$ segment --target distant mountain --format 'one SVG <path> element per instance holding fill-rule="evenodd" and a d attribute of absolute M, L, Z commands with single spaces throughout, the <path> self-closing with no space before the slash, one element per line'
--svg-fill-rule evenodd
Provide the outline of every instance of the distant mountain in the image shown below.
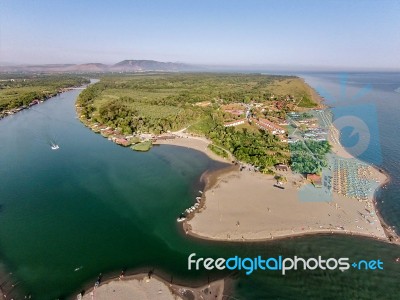
<path fill-rule="evenodd" d="M 110 67 L 109 70 L 121 72 L 130 72 L 153 71 L 181 71 L 190 70 L 194 69 L 194 66 L 189 65 L 181 63 L 163 62 L 156 61 L 152 60 L 124 60 Z"/>
<path fill-rule="evenodd" d="M 108 65 L 100 63 L 72 64 L 54 64 L 32 65 L 6 65 L 0 66 L 0 73 L 28 72 L 41 73 L 62 73 L 66 72 L 71 73 L 95 73 L 118 72 L 134 72 L 157 71 L 165 71 L 169 72 L 174 71 L 190 71 L 201 70 L 200 66 L 191 65 L 182 63 L 162 62 L 151 60 L 125 60 L 113 65 Z"/>
<path fill-rule="evenodd" d="M 60 72 L 64 72 L 69 68 L 70 68 L 75 65 L 71 64 L 47 64 L 45 65 L 16 65 L 0 66 L 0 73 L 22 72 L 47 72 L 51 73 Z"/>
<path fill-rule="evenodd" d="M 109 66 L 101 63 L 88 63 L 86 64 L 74 65 L 67 68 L 69 72 L 89 72 L 87 73 L 94 72 L 94 73 L 101 72 L 105 72 L 108 70 Z"/>

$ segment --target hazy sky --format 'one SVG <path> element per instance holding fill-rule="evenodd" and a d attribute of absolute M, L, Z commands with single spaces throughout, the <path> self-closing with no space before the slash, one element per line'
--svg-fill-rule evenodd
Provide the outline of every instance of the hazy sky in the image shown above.
<path fill-rule="evenodd" d="M 40 0 L 36 1 L 0 0 L 0 63 L 78 63 L 91 62 L 114 63 L 126 59 L 146 59 L 203 64 L 232 65 L 250 65 L 255 64 L 278 65 L 322 66 L 384 68 L 400 68 L 400 2 L 396 0 L 369 1 L 365 0 L 346 1 L 292 0 L 257 1 L 249 0 L 234 1 L 203 0 L 161 1 L 126 1 Z"/>

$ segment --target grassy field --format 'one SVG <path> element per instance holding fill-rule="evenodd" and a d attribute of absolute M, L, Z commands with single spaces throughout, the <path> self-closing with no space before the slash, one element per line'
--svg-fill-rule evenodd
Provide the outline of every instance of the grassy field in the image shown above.
<path fill-rule="evenodd" d="M 302 79 L 298 78 L 291 78 L 289 79 L 277 80 L 273 82 L 270 86 L 270 91 L 275 95 L 283 95 L 287 94 L 291 95 L 295 95 L 298 100 L 299 107 L 303 107 L 310 108 L 315 106 L 315 102 L 313 98 L 312 88 L 306 84 Z"/>
<path fill-rule="evenodd" d="M 134 151 L 139 151 L 143 152 L 148 151 L 152 148 L 152 142 L 150 141 L 143 141 L 145 142 L 138 143 L 132 146 L 131 145 L 131 149 L 136 150 Z"/>

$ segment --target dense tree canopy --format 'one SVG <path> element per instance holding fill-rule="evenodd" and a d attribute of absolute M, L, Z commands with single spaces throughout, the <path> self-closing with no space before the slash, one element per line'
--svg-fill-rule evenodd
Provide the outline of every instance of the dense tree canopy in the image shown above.
<path fill-rule="evenodd" d="M 224 155 L 223 149 L 232 153 L 238 160 L 249 163 L 260 168 L 263 172 L 270 172 L 272 165 L 279 163 L 290 163 L 289 146 L 270 133 L 254 129 L 228 127 L 224 127 L 225 113 L 220 108 L 221 104 L 237 103 L 264 102 L 275 103 L 276 99 L 289 99 L 293 104 L 296 99 L 301 104 L 310 105 L 309 87 L 299 78 L 291 76 L 279 76 L 251 74 L 158 74 L 154 75 L 107 76 L 98 83 L 88 88 L 82 92 L 78 100 L 81 112 L 85 119 L 103 124 L 119 130 L 124 134 L 139 133 L 158 133 L 177 130 L 188 127 L 191 132 L 206 136 L 213 141 L 215 147 L 211 147 L 213 151 Z M 282 110 L 283 116 L 286 112 Z"/>
<path fill-rule="evenodd" d="M 290 145 L 291 161 L 291 166 L 294 171 L 301 173 L 319 173 L 323 167 L 327 166 L 326 154 L 331 150 L 331 145 L 326 141 L 313 141 L 309 140 L 304 142 L 299 141 Z"/>
<path fill-rule="evenodd" d="M 35 99 L 42 100 L 55 95 L 63 88 L 78 86 L 89 83 L 89 79 L 76 75 L 41 75 L 11 74 L 9 75 L 2 75 L 0 82 L 0 112 L 7 109 L 11 109 L 26 105 L 27 105 Z"/>

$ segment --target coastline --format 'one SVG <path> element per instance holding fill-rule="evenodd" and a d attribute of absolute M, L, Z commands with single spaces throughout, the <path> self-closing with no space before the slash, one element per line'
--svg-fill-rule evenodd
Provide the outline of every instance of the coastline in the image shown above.
<path fill-rule="evenodd" d="M 191 235 L 197 238 L 210 240 L 244 242 L 269 241 L 267 240 L 298 238 L 307 235 L 320 235 L 343 234 L 352 235 L 388 242 L 399 244 L 399 241 L 390 241 L 389 234 L 390 234 L 389 227 L 384 221 L 377 208 L 375 203 L 376 191 L 389 182 L 390 178 L 387 173 L 382 172 L 374 166 L 369 164 L 373 169 L 375 174 L 382 175 L 379 185 L 374 191 L 373 195 L 369 200 L 373 206 L 373 210 L 379 221 L 378 232 L 380 235 L 368 233 L 352 228 L 338 229 L 333 226 L 330 228 L 312 228 L 306 227 L 302 230 L 298 227 L 294 232 L 290 228 L 285 231 L 278 231 L 271 234 L 271 230 L 266 230 L 254 236 L 245 236 L 238 231 L 238 234 L 233 236 L 229 233 L 229 239 L 225 232 L 219 235 L 212 235 L 208 229 L 197 230 L 193 224 L 201 217 L 217 207 L 210 205 L 211 201 L 217 199 L 216 197 L 210 197 L 210 194 L 216 193 L 216 189 L 221 185 L 229 183 L 240 172 L 229 167 L 216 170 L 211 172 L 207 171 L 204 172 L 201 179 L 206 183 L 202 201 L 202 205 L 190 220 L 182 223 L 186 233 Z M 160 145 L 170 145 L 188 148 L 199 151 L 207 155 L 211 159 L 226 163 L 231 163 L 230 159 L 225 159 L 215 154 L 207 147 L 211 142 L 205 138 L 193 136 L 186 134 L 182 131 L 172 133 L 177 137 L 174 139 L 162 140 L 156 142 Z M 214 213 L 209 219 L 203 220 L 211 227 L 218 227 L 218 222 L 219 216 Z M 334 151 L 344 151 L 343 156 L 354 159 L 340 144 L 335 146 Z M 146 274 L 138 274 L 131 277 L 126 277 L 123 281 L 145 279 Z M 317 102 L 319 106 L 326 107 L 321 97 L 315 91 L 315 96 L 319 99 Z M 265 180 L 273 181 L 273 176 L 258 174 L 256 176 L 261 175 L 265 185 Z M 233 222 L 233 228 L 244 228 L 242 220 L 239 227 Z M 251 196 L 247 195 L 241 199 L 248 204 L 249 197 Z M 170 284 L 161 278 L 156 278 L 161 282 L 169 286 Z M 119 282 L 118 278 L 117 280 L 108 280 L 104 285 L 110 282 Z M 176 286 L 182 289 L 194 289 L 188 287 Z M 329 209 L 334 212 L 336 208 L 330 205 Z M 171 292 L 173 297 L 179 297 L 180 296 Z M 348 199 L 341 199 L 344 204 Z M 181 299 L 179 298 L 170 298 L 173 299 Z M 394 238 L 399 239 L 395 235 Z M 254 174 L 249 171 L 249 174 Z M 221 280 L 223 285 L 224 280 Z"/>
<path fill-rule="evenodd" d="M 91 83 L 88 83 L 88 84 L 72 86 L 70 87 L 62 88 L 59 90 L 54 94 L 44 97 L 40 99 L 33 100 L 29 105 L 25 105 L 18 107 L 1 111 L 0 112 L 0 120 L 4 119 L 5 118 L 16 114 L 27 109 L 29 109 L 37 105 L 45 102 L 49 100 L 58 96 L 62 95 L 62 94 L 75 89 L 81 89 L 85 87 Z"/>
<path fill-rule="evenodd" d="M 394 243 L 398 242 L 398 237 L 388 232 L 389 226 L 385 224 L 374 202 L 376 190 L 380 188 L 391 179 L 373 167 L 373 176 L 379 177 L 379 185 L 368 201 L 372 206 L 376 218 L 372 222 L 376 223 L 372 228 L 365 224 L 359 214 L 365 207 L 365 203 L 348 198 L 342 195 L 334 195 L 332 203 L 314 202 L 308 203 L 299 201 L 297 188 L 286 188 L 282 197 L 282 191 L 272 188 L 274 180 L 271 175 L 257 174 L 233 171 L 216 175 L 208 175 L 216 177 L 215 184 L 206 186 L 204 207 L 189 220 L 184 222 L 184 228 L 186 233 L 198 238 L 222 241 L 264 241 L 279 238 L 289 238 L 313 234 L 340 234 L 357 235 Z M 301 214 L 292 214 L 291 210 L 301 211 Z M 284 208 L 280 210 L 282 206 L 290 207 L 290 210 Z M 267 195 L 275 201 L 268 201 Z M 254 209 L 246 209 L 253 204 Z M 271 222 L 265 222 L 265 218 L 269 218 Z M 313 222 L 308 221 L 313 215 Z M 280 212 L 274 215 L 275 210 Z M 245 188 L 247 193 L 242 193 Z"/>
<path fill-rule="evenodd" d="M 313 234 L 329 234 L 338 233 L 364 236 L 394 242 L 399 241 L 397 236 L 384 221 L 375 204 L 375 192 L 390 180 L 387 174 L 383 173 L 370 164 L 366 164 L 372 168 L 373 177 L 379 178 L 379 184 L 368 201 L 372 206 L 367 208 L 362 205 L 352 205 L 352 219 L 358 221 L 358 213 L 364 209 L 372 209 L 373 213 L 378 219 L 374 219 L 372 223 L 377 223 L 374 230 L 368 229 L 363 226 L 344 226 L 340 219 L 346 217 L 346 201 L 350 198 L 340 195 L 334 195 L 335 209 L 344 207 L 343 213 L 338 215 L 333 224 L 328 222 L 321 216 L 324 214 L 329 216 L 335 214 L 334 210 L 322 207 L 317 203 L 303 205 L 304 216 L 288 227 L 277 228 L 273 226 L 257 227 L 258 223 L 255 223 L 244 231 L 234 227 L 228 229 L 215 221 L 222 218 L 221 214 L 215 212 L 221 208 L 215 206 L 216 198 L 225 199 L 227 190 L 214 198 L 214 187 L 218 187 L 222 183 L 229 181 L 229 176 L 233 174 L 241 174 L 238 170 L 234 171 L 231 167 L 211 172 L 205 171 L 200 179 L 207 181 L 200 205 L 196 211 L 189 214 L 183 224 L 184 233 L 200 238 L 223 241 L 263 241 L 278 238 L 285 238 Z M 232 157 L 222 158 L 211 151 L 208 147 L 212 142 L 204 137 L 196 136 L 187 133 L 183 130 L 170 133 L 176 138 L 170 139 L 161 139 L 156 141 L 155 145 L 170 145 L 188 148 L 199 151 L 207 155 L 211 160 L 232 164 Z M 359 161 L 347 152 L 339 142 L 337 129 L 332 126 L 329 140 L 332 146 L 332 153 L 344 158 Z M 253 193 L 267 182 L 272 188 L 264 190 L 264 194 L 274 197 L 279 191 L 272 187 L 273 175 L 257 174 L 251 181 L 258 180 L 259 184 L 251 189 Z M 313 100 L 317 103 L 319 108 L 327 108 L 322 97 L 311 87 Z M 305 221 L 307 211 L 320 212 L 320 219 L 315 216 L 314 223 L 305 222 L 301 225 L 301 221 Z M 265 215 L 253 215 L 253 212 L 244 210 L 243 214 L 254 218 L 264 219 Z M 247 179 L 247 185 L 243 184 L 243 180 L 238 180 L 235 184 L 245 190 L 251 182 Z M 240 195 L 244 199 L 249 196 L 253 198 L 251 193 L 246 196 L 238 189 L 233 197 Z M 233 224 L 240 223 L 240 213 L 235 211 L 237 221 L 229 220 Z M 285 191 L 291 190 L 291 198 L 298 200 L 293 190 L 289 186 Z M 270 203 L 272 207 L 263 207 L 263 209 L 278 211 L 277 207 L 272 208 L 274 204 Z M 229 205 L 224 208 L 224 216 L 229 216 Z M 282 217 L 288 217 L 288 211 L 281 211 Z M 239 201 L 235 201 L 232 206 L 238 207 Z M 260 206 L 263 200 L 259 200 L 256 205 Z M 296 203 L 285 203 L 289 207 Z M 255 229 L 258 234 L 252 234 Z M 301 182 L 300 177 L 295 180 Z M 278 223 L 282 220 L 274 220 Z M 347 223 L 351 223 L 348 218 Z"/>
<path fill-rule="evenodd" d="M 212 142 L 204 137 L 193 136 L 185 133 L 182 131 L 177 132 L 173 132 L 176 138 L 172 139 L 162 140 L 157 140 L 156 145 L 170 145 L 182 147 L 191 149 L 199 151 L 207 155 L 210 159 L 221 162 L 226 163 L 231 163 L 232 161 L 228 158 L 224 158 L 215 154 L 215 153 L 211 151 L 208 147 Z"/>
<path fill-rule="evenodd" d="M 264 200 L 255 202 L 259 209 L 245 210 L 254 195 L 254 190 L 261 188 L 268 182 L 272 186 L 273 177 L 270 175 L 252 174 L 262 180 L 259 185 L 252 188 L 243 183 L 243 179 L 235 180 L 238 176 L 244 177 L 239 171 L 233 171 L 229 168 L 209 173 L 205 172 L 202 177 L 206 177 L 207 182 L 200 210 L 183 222 L 183 227 L 186 233 L 198 238 L 222 241 L 264 241 L 276 238 L 289 238 L 314 234 L 343 234 L 363 236 L 387 242 L 400 244 L 399 238 L 384 220 L 376 206 L 376 192 L 390 181 L 389 174 L 368 163 L 363 162 L 349 154 L 341 144 L 333 141 L 339 141 L 337 128 L 332 127 L 330 131 L 334 136 L 329 139 L 333 147 L 331 152 L 341 157 L 363 163 L 371 168 L 371 177 L 377 180 L 378 184 L 366 202 L 359 203 L 343 195 L 334 194 L 332 203 L 328 204 L 332 207 L 335 202 L 335 210 L 321 207 L 326 202 L 318 203 L 302 203 L 307 207 L 303 212 L 303 221 L 310 217 L 309 211 L 320 213 L 320 219 L 314 219 L 315 223 L 311 225 L 308 221 L 304 224 L 293 223 L 285 228 L 267 227 L 258 228 L 259 222 L 250 223 L 245 230 L 241 230 L 243 222 L 240 222 L 241 214 L 250 218 L 262 220 L 267 215 L 256 213 L 262 210 L 273 211 L 268 207 L 261 207 Z M 159 143 L 186 147 L 201 151 L 206 154 L 212 159 L 216 156 L 206 147 L 202 148 L 193 145 L 188 137 L 183 144 L 177 139 Z M 327 108 L 322 99 L 314 90 L 313 98 L 320 107 Z M 264 194 L 274 198 L 279 191 L 273 188 L 264 189 Z M 242 190 L 247 189 L 246 193 L 241 193 L 240 188 L 226 196 L 229 190 L 241 185 Z M 361 224 L 363 220 L 360 215 L 373 225 L 373 229 L 366 224 Z M 363 215 L 364 209 L 370 213 L 372 222 Z M 337 217 L 335 220 L 336 224 L 332 224 L 331 215 L 336 213 Z M 289 211 L 283 211 L 282 217 L 287 220 Z M 228 218 L 230 225 L 225 224 L 221 226 L 222 220 Z M 240 199 L 228 202 L 227 198 L 232 199 L 238 195 Z M 242 198 L 246 205 L 238 209 Z M 276 219 L 269 225 L 273 225 L 282 220 Z M 346 216 L 347 226 L 342 224 Z M 286 204 L 293 206 L 294 202 Z M 255 235 L 253 230 L 259 230 Z M 219 188 L 224 191 L 218 193 Z M 341 209 L 342 214 L 336 212 Z M 326 213 L 330 220 L 326 220 Z M 224 184 L 230 187 L 221 187 Z M 293 198 L 298 198 L 292 193 Z M 252 181 L 257 180 L 253 177 Z M 351 216 L 347 215 L 351 212 Z"/>
<path fill-rule="evenodd" d="M 252 176 L 251 180 L 247 180 L 247 186 L 252 181 L 259 180 L 259 184 L 256 184 L 252 191 L 256 190 L 268 183 L 271 187 L 274 181 L 273 176 L 247 171 L 241 172 L 236 168 L 228 167 L 211 172 L 205 171 L 201 178 L 206 183 L 201 206 L 198 212 L 190 216 L 187 220 L 183 222 L 183 227 L 186 233 L 198 238 L 222 241 L 262 241 L 285 238 L 289 238 L 314 234 L 340 234 L 357 235 L 389 242 L 388 230 L 389 226 L 385 224 L 378 210 L 374 204 L 376 190 L 389 182 L 390 178 L 375 167 L 371 166 L 373 169 L 373 177 L 379 179 L 379 184 L 372 196 L 368 199 L 368 203 L 373 204 L 373 210 L 379 221 L 374 230 L 363 228 L 358 228 L 358 225 L 346 227 L 332 226 L 325 224 L 323 218 L 314 224 L 300 225 L 301 228 L 296 228 L 276 229 L 270 230 L 266 228 L 256 234 L 251 234 L 252 227 L 249 231 L 242 231 L 237 229 L 243 224 L 241 224 L 235 229 L 229 231 L 226 227 L 221 228 L 216 220 L 227 217 L 228 213 L 233 213 L 236 217 L 240 218 L 240 211 L 229 211 L 229 206 L 224 206 L 224 215 L 215 211 L 220 209 L 214 205 L 210 205 L 210 201 L 220 201 L 216 199 L 232 198 L 236 195 L 240 195 L 240 191 L 236 190 L 227 197 L 222 196 L 229 190 L 225 190 L 217 195 L 214 195 L 220 186 L 224 184 L 228 185 L 232 188 L 235 187 L 245 188 L 246 184 L 243 184 L 243 177 Z M 339 216 L 339 220 L 349 213 L 346 210 L 346 202 L 351 201 L 355 202 L 351 207 L 353 211 L 352 217 L 357 218 L 356 212 L 362 210 L 365 202 L 361 203 L 341 195 L 334 195 L 334 202 L 339 203 L 339 207 L 333 207 L 333 203 L 304 203 L 307 207 L 304 213 L 314 210 L 318 206 L 317 211 L 321 213 L 334 213 L 339 208 L 343 207 L 342 212 Z M 210 151 L 206 146 L 210 142 L 203 138 L 178 138 L 173 140 L 163 141 L 159 144 L 165 144 L 190 148 L 196 150 L 201 151 L 213 159 L 216 155 Z M 338 153 L 347 158 L 357 159 L 352 156 L 339 144 L 333 144 L 333 152 Z M 273 195 L 281 191 L 272 188 L 264 190 L 264 194 Z M 246 211 L 243 215 L 250 215 L 251 218 L 264 217 L 263 215 L 252 216 L 252 211 Z M 205 215 L 210 215 L 199 223 L 197 221 Z M 237 208 L 239 203 L 236 201 L 231 204 Z M 217 156 L 218 161 L 228 162 L 225 160 Z M 315 228 L 316 224 L 320 224 L 321 228 Z M 247 200 L 245 206 L 248 206 L 250 200 Z M 208 228 L 199 227 L 208 224 Z M 299 202 L 296 196 L 292 193 L 296 201 Z M 328 209 L 320 206 L 329 205 Z M 247 196 L 251 197 L 252 193 L 250 191 Z M 233 180 L 240 176 L 239 180 Z M 265 208 L 272 211 L 272 205 L 271 208 Z M 291 188 L 287 187 L 285 191 Z M 243 199 L 249 199 L 244 196 Z M 212 228 L 217 230 L 211 231 Z M 210 210 L 214 211 L 210 214 Z"/>
<path fill-rule="evenodd" d="M 86 300 L 90 300 L 95 298 L 99 300 L 118 299 L 122 300 L 137 299 L 147 300 L 145 299 L 176 300 L 188 299 L 199 300 L 212 300 L 210 299 L 222 300 L 224 295 L 225 285 L 225 280 L 222 279 L 211 282 L 208 284 L 197 287 L 189 287 L 171 283 L 156 275 L 152 274 L 139 273 L 134 275 L 126 276 L 121 276 L 118 278 L 110 279 L 102 283 L 98 287 L 94 287 L 85 292 L 81 299 Z"/>

